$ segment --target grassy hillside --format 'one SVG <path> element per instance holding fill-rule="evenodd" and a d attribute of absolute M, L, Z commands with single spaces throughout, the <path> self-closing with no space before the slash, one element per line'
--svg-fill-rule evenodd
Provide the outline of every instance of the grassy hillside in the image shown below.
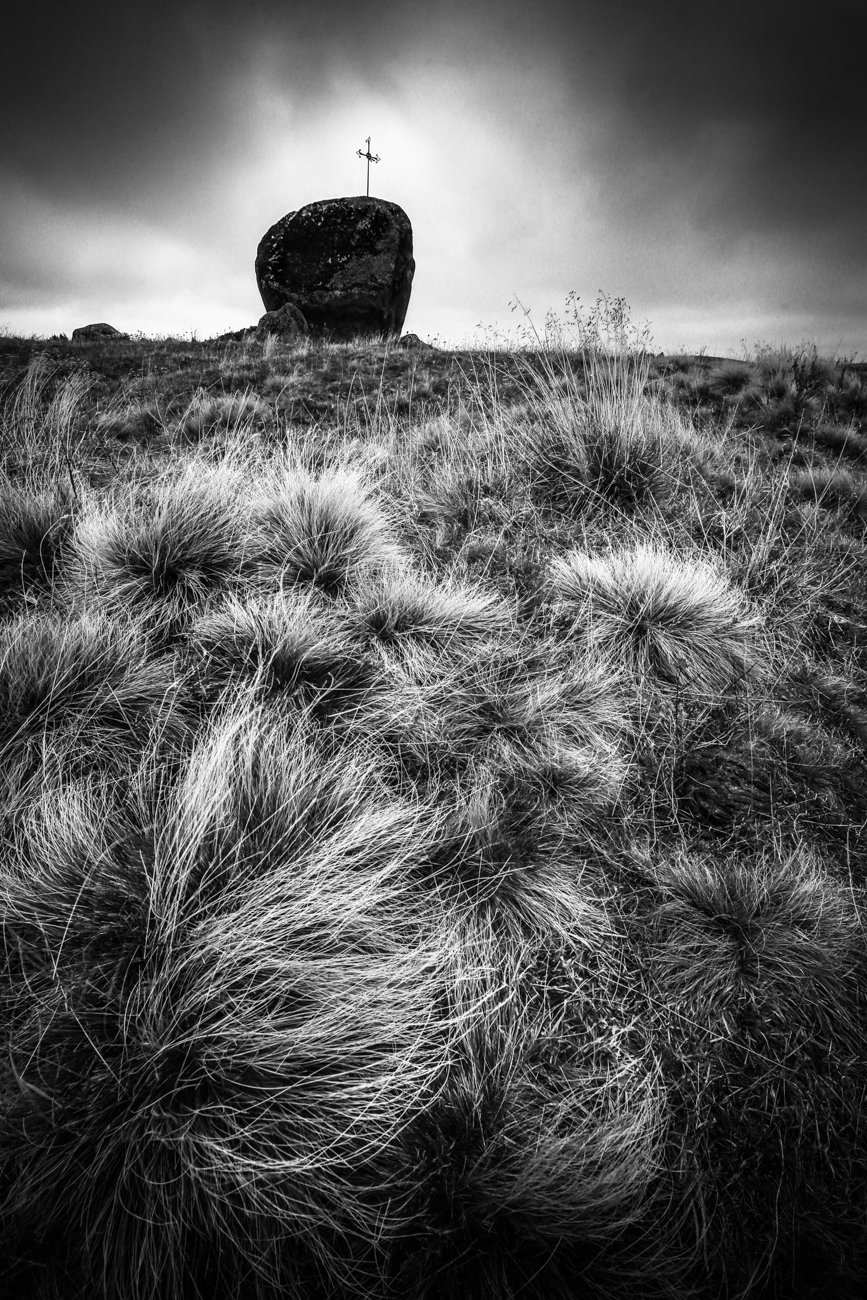
<path fill-rule="evenodd" d="M 651 356 L 624 330 L 518 350 L 455 352 L 383 344 L 0 341 L 0 821 L 0 1033 L 0 1291 L 11 1300 L 513 1300 L 854 1297 L 867 1280 L 867 945 L 867 374 L 802 349 L 739 361 Z"/>

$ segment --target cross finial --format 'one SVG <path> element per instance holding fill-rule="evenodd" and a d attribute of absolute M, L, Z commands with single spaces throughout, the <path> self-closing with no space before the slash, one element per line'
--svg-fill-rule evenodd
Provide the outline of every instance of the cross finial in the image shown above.
<path fill-rule="evenodd" d="M 367 159 L 367 182 L 366 193 L 369 198 L 369 170 L 371 162 L 378 163 L 381 159 L 377 156 L 370 153 L 370 142 L 371 138 L 368 136 L 366 141 L 367 147 L 367 151 L 357 150 L 357 156 Z"/>

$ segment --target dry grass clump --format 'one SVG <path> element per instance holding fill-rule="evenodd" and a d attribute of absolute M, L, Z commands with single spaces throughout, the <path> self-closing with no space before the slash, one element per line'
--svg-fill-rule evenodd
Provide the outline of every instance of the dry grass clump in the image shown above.
<path fill-rule="evenodd" d="M 7 957 L 2 979 L 3 1020 L 13 1033 L 2 1067 L 4 1178 L 16 1191 L 3 1216 L 4 1257 L 24 1267 L 29 1243 L 65 1268 L 72 1286 L 115 1298 L 308 1294 L 340 1284 L 361 1296 L 376 1285 L 376 1258 L 401 1223 L 409 1191 L 397 1143 L 440 1076 L 444 1054 L 433 1015 L 438 986 L 436 951 L 425 939 L 431 922 L 408 889 L 410 867 L 431 833 L 422 809 L 385 795 L 369 762 L 328 760 L 302 731 L 273 727 L 243 703 L 206 733 L 177 789 L 165 788 L 158 773 L 143 768 L 136 797 L 118 810 L 107 786 L 66 787 L 34 809 L 0 875 Z"/>
<path fill-rule="evenodd" d="M 67 480 L 82 440 L 81 421 L 88 396 L 93 386 L 93 380 L 86 370 L 77 370 L 65 375 L 43 354 L 36 354 L 18 383 L 6 391 L 0 411 L 0 464 L 5 473 L 14 472 L 17 476 L 43 473 L 56 486 L 61 478 Z"/>
<path fill-rule="evenodd" d="M 258 396 L 250 391 L 214 396 L 199 390 L 174 427 L 175 434 L 184 441 L 197 442 L 218 432 L 224 432 L 237 437 L 249 434 L 254 426 L 265 422 L 268 408 Z"/>
<path fill-rule="evenodd" d="M 372 499 L 357 472 L 338 469 L 316 476 L 297 464 L 276 467 L 261 483 L 250 508 L 254 533 L 250 552 L 262 583 L 280 587 L 306 583 L 332 597 L 390 567 L 400 556 L 386 518 Z"/>
<path fill-rule="evenodd" d="M 25 797 L 34 796 L 63 777 L 94 768 L 112 771 L 118 779 L 146 746 L 182 742 L 188 727 L 179 693 L 181 684 L 172 661 L 156 656 L 139 626 L 110 620 L 103 614 L 86 612 L 77 616 L 24 612 L 0 629 L 0 768 L 4 780 L 3 816 Z"/>
<path fill-rule="evenodd" d="M 763 837 L 773 831 L 789 844 L 812 843 L 845 852 L 839 867 L 844 878 L 864 879 L 864 866 L 857 828 L 867 812 L 864 795 L 864 763 L 850 743 L 835 730 L 824 711 L 800 700 L 795 710 L 757 698 L 747 706 L 713 709 L 703 724 L 685 736 L 674 759 L 671 777 L 679 814 L 698 830 L 716 829 L 730 842 L 753 842 L 757 831 Z M 797 700 L 800 690 L 781 683 L 781 692 Z"/>
<path fill-rule="evenodd" d="M 246 679 L 263 698 L 291 700 L 296 707 L 305 707 L 318 717 L 355 711 L 377 678 L 376 666 L 351 637 L 344 623 L 318 601 L 314 592 L 306 590 L 292 598 L 285 594 L 244 602 L 233 596 L 197 620 L 188 632 L 188 659 L 200 685 L 211 696 L 217 695 Z"/>
<path fill-rule="evenodd" d="M 840 1046 L 860 1031 L 851 1019 L 858 1014 L 857 995 L 859 916 L 850 899 L 813 854 L 803 851 L 780 857 L 678 855 L 655 866 L 653 880 L 660 897 L 652 916 L 655 979 L 671 994 L 670 1005 L 689 1020 L 705 1023 L 709 1016 L 731 1035 L 750 1016 L 766 1021 L 765 1029 L 792 1033 L 797 1025 L 810 1023 L 823 1041 L 834 1035 Z"/>
<path fill-rule="evenodd" d="M 793 702 L 806 706 L 826 723 L 838 728 L 858 742 L 867 751 L 867 689 L 863 683 L 860 687 L 847 676 L 829 672 L 820 665 L 806 660 L 793 667 L 789 680 L 793 689 Z"/>
<path fill-rule="evenodd" d="M 452 550 L 459 546 L 464 536 L 487 529 L 504 531 L 523 510 L 526 487 L 521 484 L 514 455 L 510 456 L 506 430 L 495 422 L 485 420 L 476 426 L 465 412 L 452 421 L 441 420 L 426 431 L 415 448 L 421 455 L 421 465 L 407 486 L 418 520 L 435 528 L 432 551 Z"/>
<path fill-rule="evenodd" d="M 867 438 L 850 423 L 832 423 L 820 421 L 812 432 L 815 445 L 839 456 L 845 456 L 862 462 L 867 456 Z"/>
<path fill-rule="evenodd" d="M 513 613 L 496 593 L 478 583 L 470 584 L 447 577 L 438 581 L 407 569 L 389 572 L 379 580 L 360 589 L 353 602 L 353 610 L 364 633 L 386 646 L 397 647 L 410 642 L 420 642 L 456 652 L 479 642 L 507 636 L 513 627 Z"/>
<path fill-rule="evenodd" d="M 132 486 L 117 500 L 88 511 L 80 520 L 74 534 L 75 563 L 69 579 L 74 597 L 86 602 L 94 600 L 111 613 L 136 615 L 156 637 L 169 638 L 178 634 L 212 597 L 238 580 L 244 570 L 245 511 L 237 473 L 225 468 L 210 470 L 196 465 L 178 475 L 169 476 L 143 492 Z"/>
<path fill-rule="evenodd" d="M 608 1294 L 678 1294 L 678 1262 L 665 1229 L 652 1240 L 641 1229 L 661 1190 L 659 1176 L 665 1123 L 658 1065 L 627 1008 L 614 996 L 611 982 L 616 959 L 594 969 L 598 938 L 592 942 L 592 959 L 582 944 L 593 929 L 575 927 L 572 939 L 553 944 L 526 937 L 519 925 L 500 924 L 484 912 L 454 931 L 454 970 L 450 982 L 453 1029 L 447 1083 L 428 1110 L 406 1131 L 405 1144 L 414 1182 L 425 1191 L 411 1235 L 398 1255 L 400 1293 L 411 1297 L 600 1296 Z"/>
<path fill-rule="evenodd" d="M 150 438 L 165 432 L 168 416 L 157 401 L 139 401 L 119 408 L 103 411 L 97 422 L 98 432 L 104 436 L 111 436 L 120 440 L 126 440 L 136 438 Z"/>
<path fill-rule="evenodd" d="M 570 621 L 573 635 L 628 664 L 638 679 L 648 675 L 658 682 L 701 692 L 720 693 L 745 673 L 756 619 L 748 610 L 744 597 L 709 560 L 678 553 L 656 544 L 644 543 L 610 550 L 608 554 L 592 555 L 576 551 L 551 563 L 550 586 L 564 618 Z"/>
<path fill-rule="evenodd" d="M 729 855 L 676 854 L 652 867 L 652 905 L 645 921 L 658 1011 L 674 1055 L 670 1063 L 685 1110 L 684 1158 L 694 1171 L 698 1215 L 705 1217 L 709 1277 L 724 1276 L 738 1294 L 761 1294 L 814 1295 L 813 1285 L 840 1285 L 831 1294 L 852 1295 L 864 1265 L 864 1243 L 859 1211 L 840 1187 L 858 1188 L 859 1199 L 867 1185 L 867 1145 L 861 1116 L 865 1035 L 863 940 L 860 917 L 848 890 L 834 882 L 815 855 L 799 850 L 789 854 Z"/>
<path fill-rule="evenodd" d="M 540 386 L 529 374 L 525 377 L 524 418 L 512 421 L 511 438 L 525 461 L 536 499 L 544 506 L 568 513 L 607 510 L 630 514 L 642 509 L 652 510 L 668 499 L 679 458 L 672 444 L 672 414 L 650 391 L 647 363 L 626 354 L 608 356 L 591 353 L 583 357 L 583 374 L 560 373 L 552 360 Z"/>
<path fill-rule="evenodd" d="M 824 392 L 831 413 L 839 420 L 854 420 L 862 422 L 867 418 L 867 385 L 863 375 L 843 370 L 835 382 L 831 382 Z"/>
<path fill-rule="evenodd" d="M 723 398 L 740 398 L 749 390 L 754 380 L 754 368 L 749 362 L 730 359 L 722 362 L 713 368 L 708 376 L 707 382 L 710 393 Z"/>
<path fill-rule="evenodd" d="M 591 492 L 604 500 L 630 510 L 648 506 L 664 497 L 666 482 L 663 453 L 658 432 L 638 419 L 624 422 L 617 402 L 603 405 L 585 432 L 587 480 Z"/>
<path fill-rule="evenodd" d="M 51 591 L 67 550 L 73 525 L 74 509 L 70 495 L 62 490 L 48 491 L 34 491 L 0 480 L 0 609 L 8 609 L 24 603 L 32 603 Z"/>
<path fill-rule="evenodd" d="M 847 469 L 835 466 L 815 466 L 789 474 L 789 485 L 792 492 L 805 499 L 812 500 L 828 509 L 842 507 L 854 518 L 867 522 L 867 479 Z"/>
<path fill-rule="evenodd" d="M 386 690 L 374 711 L 367 700 L 357 724 L 384 753 L 384 763 L 394 766 L 395 776 L 429 792 L 447 811 L 449 831 L 439 859 L 455 867 L 454 883 L 479 875 L 470 862 L 480 855 L 479 897 L 504 884 L 505 894 L 514 893 L 505 877 L 541 877 L 550 871 L 575 876 L 569 854 L 582 852 L 617 804 L 630 774 L 622 684 L 608 665 L 548 647 L 550 663 L 518 639 L 511 645 L 482 640 L 474 646 L 448 644 L 446 649 L 423 643 L 387 644 L 379 650 Z"/>

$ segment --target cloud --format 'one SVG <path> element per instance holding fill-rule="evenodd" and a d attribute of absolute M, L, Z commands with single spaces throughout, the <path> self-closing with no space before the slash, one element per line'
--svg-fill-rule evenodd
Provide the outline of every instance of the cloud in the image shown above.
<path fill-rule="evenodd" d="M 248 279 L 209 246 L 141 218 L 134 218 L 98 207 L 54 202 L 0 171 L 4 198 L 0 241 L 0 326 L 12 324 L 23 330 L 66 332 L 78 325 L 105 319 L 124 331 L 187 332 L 197 327 L 197 317 L 231 318 L 249 295 Z"/>

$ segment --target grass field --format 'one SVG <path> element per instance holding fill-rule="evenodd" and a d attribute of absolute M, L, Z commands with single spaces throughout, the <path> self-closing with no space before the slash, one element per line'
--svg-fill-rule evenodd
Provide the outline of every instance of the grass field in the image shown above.
<path fill-rule="evenodd" d="M 867 368 L 799 350 L 760 349 L 744 360 L 652 356 L 619 316 L 571 341 L 555 331 L 523 347 L 452 351 L 381 343 L 137 340 L 92 344 L 0 337 L 0 922 L 0 1292 L 11 1300 L 707 1300 L 855 1300 L 867 1282 Z"/>

